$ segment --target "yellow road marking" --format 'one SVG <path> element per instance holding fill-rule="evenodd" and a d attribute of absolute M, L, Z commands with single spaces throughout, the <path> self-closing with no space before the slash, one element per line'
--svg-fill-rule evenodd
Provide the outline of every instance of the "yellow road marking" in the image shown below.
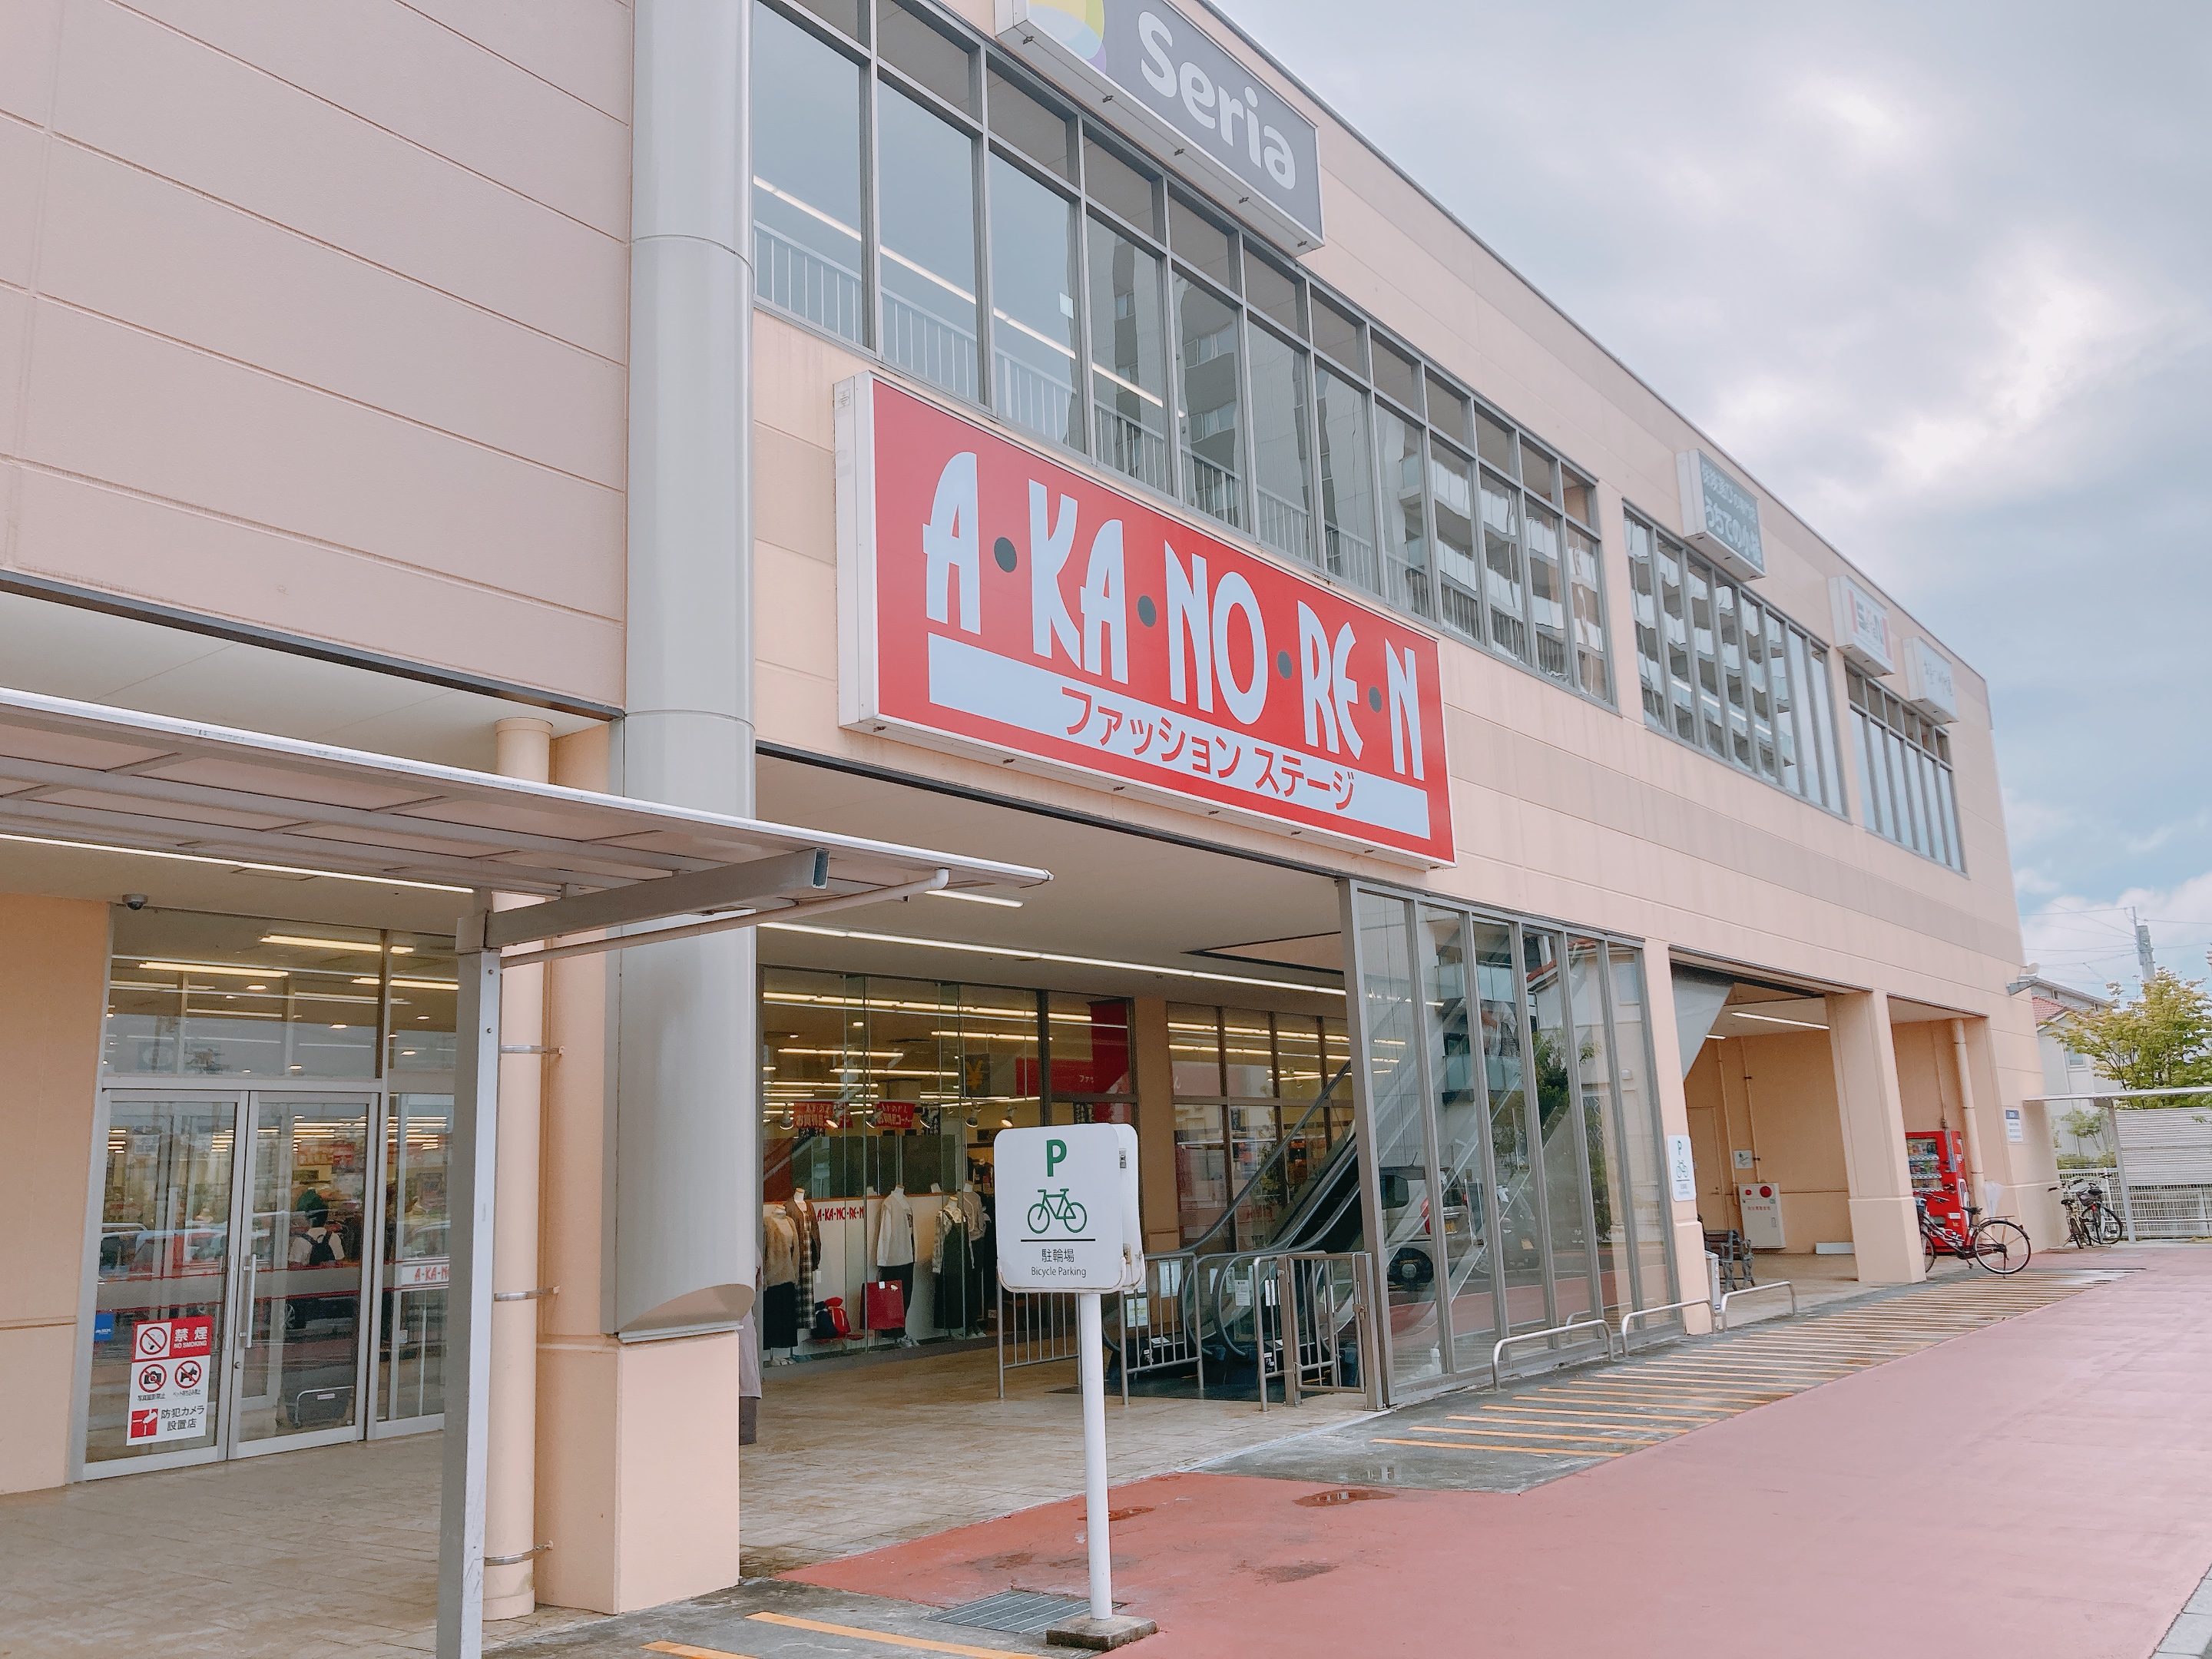
<path fill-rule="evenodd" d="M 1537 1419 L 1528 1419 L 1504 1415 L 1515 1408 L 1504 1407 L 1485 1407 L 1485 1416 L 1453 1414 L 1453 1420 L 1477 1421 L 1491 1416 L 1499 1420 L 1552 1420 L 1565 1416 L 1627 1423 L 1654 1418 L 1695 1423 L 1719 1421 L 1741 1413 L 1735 1409 L 1721 1411 L 1676 1412 L 1654 1408 L 1624 1407 L 1607 1411 L 1591 1411 L 1566 1407 L 1552 1407 L 1538 1406 L 1522 1408 L 1542 1414 Z"/>
<path fill-rule="evenodd" d="M 1510 1424 L 1543 1427 L 1552 1431 L 1550 1438 L 1580 1438 L 1579 1425 L 1560 1421 L 1553 1418 L 1528 1418 L 1502 1415 L 1492 1417 L 1455 1417 L 1454 1420 L 1485 1424 Z M 1606 1420 L 1593 1425 L 1590 1438 L 1614 1434 L 1666 1437 L 1686 1431 L 1680 1425 L 1644 1425 Z M 1460 1429 L 1432 1425 L 1425 1426 L 1425 1432 L 1468 1434 L 1493 1431 L 1487 1428 Z M 1512 1435 L 1516 1431 L 1498 1428 L 1496 1432 Z"/>
<path fill-rule="evenodd" d="M 903 1648 L 963 1656 L 963 1659 L 1030 1659 L 1025 1656 L 1006 1650 L 908 1637 L 812 1620 L 769 1612 L 757 1612 L 746 1616 L 750 1620 L 822 1633 L 845 1636 Z"/>
<path fill-rule="evenodd" d="M 1789 1396 L 1787 1391 L 1756 1392 L 1748 1389 L 1676 1389 L 1628 1385 L 1606 1385 L 1576 1390 L 1534 1391 L 1522 1398 L 1534 1398 L 1547 1402 L 1584 1399 L 1600 1401 L 1648 1399 L 1656 1403 L 1673 1403 L 1695 1407 L 1703 1403 L 1759 1404 Z"/>
<path fill-rule="evenodd" d="M 732 1654 L 722 1650 L 667 1642 L 658 1641 L 644 1644 L 644 1650 L 678 1656 L 678 1659 L 749 1659 L 748 1656 Z"/>
<path fill-rule="evenodd" d="M 1456 1435 L 1486 1433 L 1508 1438 L 1549 1441 L 1555 1443 L 1586 1441 L 1601 1443 L 1619 1434 L 1638 1432 L 1609 1427 L 1584 1433 L 1575 1432 L 1571 1425 L 1553 1425 L 1540 1433 L 1506 1428 L 1486 1429 L 1457 1429 L 1441 1425 L 1419 1425 L 1420 1432 Z"/>
<path fill-rule="evenodd" d="M 1531 1455 L 1575 1456 L 1597 1458 L 1626 1455 L 1626 1452 L 1549 1450 L 1540 1448 L 1492 1445 L 1391 1438 L 1376 1438 L 1370 1443 L 1424 1447 L 1428 1449 L 1462 1451 L 1481 1450 Z"/>

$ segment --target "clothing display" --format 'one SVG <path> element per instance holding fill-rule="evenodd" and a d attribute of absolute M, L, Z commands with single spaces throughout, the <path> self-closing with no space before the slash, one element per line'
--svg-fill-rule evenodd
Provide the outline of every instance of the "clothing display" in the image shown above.
<path fill-rule="evenodd" d="M 815 1303 L 815 1280 L 821 1258 L 821 1242 L 818 1223 L 805 1188 L 796 1188 L 783 1207 L 796 1235 L 798 1306 L 801 1323 L 812 1322 Z"/>
<path fill-rule="evenodd" d="M 763 1264 L 765 1286 L 797 1285 L 799 1272 L 799 1240 L 798 1229 L 784 1206 L 771 1206 L 764 1213 Z"/>
<path fill-rule="evenodd" d="M 976 1324 L 978 1305 L 973 1273 L 973 1253 L 965 1215 L 957 1200 L 947 1204 L 939 1213 L 933 1262 L 937 1274 L 935 1312 L 938 1327 L 948 1332 L 963 1332 Z"/>
<path fill-rule="evenodd" d="M 915 1261 L 915 1231 L 912 1204 L 902 1186 L 895 1186 L 881 1204 L 874 1260 L 876 1266 L 885 1267 L 909 1266 Z"/>

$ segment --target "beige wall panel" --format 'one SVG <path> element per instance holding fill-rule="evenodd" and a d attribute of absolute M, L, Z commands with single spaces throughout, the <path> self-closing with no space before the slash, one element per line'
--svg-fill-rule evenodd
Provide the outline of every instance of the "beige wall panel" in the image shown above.
<path fill-rule="evenodd" d="M 22 398 L 21 394 L 26 371 L 30 319 L 34 307 L 29 295 L 20 290 L 0 287 L 0 455 L 13 455 L 20 447 Z M 0 559 L 4 557 L 6 536 L 13 518 L 0 520 Z"/>
<path fill-rule="evenodd" d="M 1752 1139 L 1734 1145 L 1750 1146 L 1759 1159 L 1754 1172 L 1730 1172 L 1732 1182 L 1770 1181 L 1783 1191 L 1784 1229 L 1790 1251 L 1809 1252 L 1817 1242 L 1847 1242 L 1851 1238 L 1842 1128 L 1835 1089 L 1835 1072 L 1826 1033 L 1803 1032 L 1749 1039 L 1737 1038 L 1713 1047 L 1725 1051 L 1723 1060 L 1739 1068 L 1741 1098 L 1747 1106 Z"/>
<path fill-rule="evenodd" d="M 618 0 L 408 0 L 414 9 L 608 115 L 627 122 L 631 107 L 631 12 Z"/>
<path fill-rule="evenodd" d="M 106 158 L 65 145 L 55 153 L 40 250 L 40 293 L 275 374 L 617 490 L 624 482 L 626 379 L 622 364 L 581 350 L 379 267 Z M 518 478 L 509 493 L 532 487 Z"/>
<path fill-rule="evenodd" d="M 736 1583 L 739 1577 L 738 1334 L 732 1333 L 624 1345 L 618 1353 L 619 1384 L 612 1430 L 618 1438 L 620 1527 L 617 1553 L 617 1612 L 655 1606 Z"/>
<path fill-rule="evenodd" d="M 816 562 L 834 565 L 836 558 L 835 450 L 798 440 L 778 428 L 761 423 L 755 428 L 755 473 L 757 479 L 774 481 L 771 487 L 757 489 L 755 495 L 755 530 L 757 541 L 786 549 Z"/>
<path fill-rule="evenodd" d="M 54 69 L 58 56 L 64 0 L 8 0 L 0 56 L 0 111 L 33 125 L 43 125 L 50 111 Z"/>
<path fill-rule="evenodd" d="M 835 385 L 871 366 L 867 359 L 836 346 L 805 330 L 768 313 L 756 312 L 754 324 L 754 377 L 756 418 L 760 427 L 780 432 L 834 456 L 836 445 L 835 415 L 832 396 Z M 761 478 L 776 476 L 757 468 Z"/>
<path fill-rule="evenodd" d="M 0 283 L 27 288 L 32 283 L 39 220 L 37 207 L 48 142 L 45 135 L 29 127 L 0 118 Z M 13 390 L 12 379 L 0 384 Z"/>
<path fill-rule="evenodd" d="M 300 6 L 289 0 L 134 0 L 135 9 L 507 188 L 617 239 L 629 234 L 629 144 L 627 123 L 586 103 L 398 0 L 361 0 L 342 6 Z M 565 32 L 564 5 L 547 5 L 549 28 Z"/>
<path fill-rule="evenodd" d="M 105 1010 L 108 920 L 106 904 L 0 894 L 0 1133 L 9 1150 L 0 1169 L 0 1398 L 9 1403 L 0 1431 L 0 1492 L 58 1486 L 65 1480 L 102 1017 Z"/>
<path fill-rule="evenodd" d="M 611 1338 L 557 1340 L 541 1334 L 538 1348 L 536 1496 L 539 1539 L 554 1546 L 534 1565 L 537 1591 L 540 1603 L 609 1613 L 617 1610 L 617 1510 L 619 1443 L 615 1430 L 621 1354 Z"/>
<path fill-rule="evenodd" d="M 834 708 L 838 659 L 837 618 L 833 594 L 825 593 L 820 566 L 814 561 L 769 545 L 756 548 L 754 581 L 757 615 L 773 623 L 759 630 L 756 646 L 756 667 L 771 663 L 787 665 L 819 679 Z"/>
<path fill-rule="evenodd" d="M 14 565 L 27 571 L 357 647 L 403 653 L 416 660 L 546 688 L 606 705 L 622 702 L 623 649 L 619 620 L 583 615 L 194 511 L 50 473 L 26 469 L 21 475 Z"/>
<path fill-rule="evenodd" d="M 623 506 L 621 494 L 153 337 L 42 301 L 34 324 L 22 458 L 71 474 L 207 510 L 597 617 L 618 618 L 624 606 Z M 231 611 L 226 571 L 215 567 L 193 573 L 209 589 L 209 607 Z M 412 657 L 405 617 L 392 617 L 384 647 Z"/>
<path fill-rule="evenodd" d="M 628 254 L 625 241 L 531 201 L 271 76 L 102 0 L 72 0 L 65 26 L 54 126 L 64 136 L 612 359 L 626 358 Z"/>

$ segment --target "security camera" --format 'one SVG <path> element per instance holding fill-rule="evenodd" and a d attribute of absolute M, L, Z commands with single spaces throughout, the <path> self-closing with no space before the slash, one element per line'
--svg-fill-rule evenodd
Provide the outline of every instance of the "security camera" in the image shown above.
<path fill-rule="evenodd" d="M 148 903 L 148 896 L 142 893 L 131 893 L 123 896 L 123 902 L 126 908 L 133 911 L 142 910 Z"/>

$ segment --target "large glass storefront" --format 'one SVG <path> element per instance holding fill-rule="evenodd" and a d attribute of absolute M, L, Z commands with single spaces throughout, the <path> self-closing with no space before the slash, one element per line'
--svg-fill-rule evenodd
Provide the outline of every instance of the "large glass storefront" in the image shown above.
<path fill-rule="evenodd" d="M 1372 1250 L 1387 1282 L 1393 1382 L 1401 1385 L 1449 1375 L 1486 1374 L 1498 1338 L 1675 1301 L 1659 1135 L 1645 1024 L 1642 952 L 1632 945 L 1364 888 L 1356 891 L 1358 1033 L 1364 1049 L 1380 1233 Z M 1593 1340 L 1561 1334 L 1543 1340 L 1556 1350 Z"/>
<path fill-rule="evenodd" d="M 993 1143 L 1000 1129 L 1047 1123 L 1134 1121 L 1131 1005 L 1128 1000 L 771 967 L 762 976 L 763 1353 L 770 1364 L 885 1346 L 913 1346 L 984 1335 L 994 1319 Z"/>
<path fill-rule="evenodd" d="M 229 916 L 121 910 L 115 916 L 100 1107 L 104 1139 L 83 1457 L 88 1474 L 172 1465 L 437 1425 L 442 1408 L 447 1150 L 456 984 L 450 939 Z"/>
<path fill-rule="evenodd" d="M 1175 1003 L 1167 1012 L 1174 1096 L 1179 1231 L 1186 1249 L 1201 1243 L 1223 1253 L 1258 1247 L 1274 1238 L 1281 1219 L 1332 1149 L 1352 1133 L 1353 1110 L 1346 1024 L 1340 1018 Z M 1285 1157 L 1273 1156 L 1287 1143 Z"/>

